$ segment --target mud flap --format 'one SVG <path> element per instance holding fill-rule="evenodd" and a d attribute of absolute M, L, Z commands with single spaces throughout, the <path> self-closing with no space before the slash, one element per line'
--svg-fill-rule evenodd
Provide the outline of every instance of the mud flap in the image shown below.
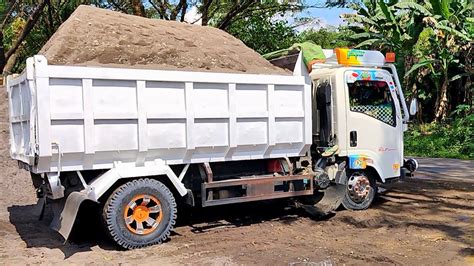
<path fill-rule="evenodd" d="M 42 220 L 44 216 L 46 205 L 46 198 L 44 197 L 40 197 L 38 200 L 36 205 L 35 206 L 34 213 L 38 215 L 38 220 Z"/>
<path fill-rule="evenodd" d="M 324 190 L 320 191 L 318 194 L 314 196 L 313 204 L 301 204 L 300 206 L 307 212 L 311 215 L 317 217 L 322 217 L 326 216 L 330 214 L 338 208 L 341 204 L 344 197 L 345 189 L 345 185 L 339 184 L 334 182 L 332 185 Z"/>
<path fill-rule="evenodd" d="M 62 199 L 63 200 L 54 201 L 52 204 L 52 208 L 54 216 L 50 226 L 52 229 L 60 233 L 64 238 L 66 242 L 72 230 L 80 206 L 84 200 L 91 200 L 85 193 L 76 191 L 71 193 L 70 193 L 66 200 Z"/>

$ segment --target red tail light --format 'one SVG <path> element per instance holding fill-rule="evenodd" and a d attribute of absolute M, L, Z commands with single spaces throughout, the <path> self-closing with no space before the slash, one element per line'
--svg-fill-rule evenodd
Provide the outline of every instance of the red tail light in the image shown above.
<path fill-rule="evenodd" d="M 267 160 L 267 169 L 269 173 L 278 173 L 283 172 L 282 166 L 280 160 L 277 159 Z"/>

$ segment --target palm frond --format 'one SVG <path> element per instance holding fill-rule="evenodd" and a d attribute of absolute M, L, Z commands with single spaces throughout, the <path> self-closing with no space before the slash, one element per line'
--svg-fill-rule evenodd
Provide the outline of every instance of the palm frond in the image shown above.
<path fill-rule="evenodd" d="M 472 41 L 472 37 L 471 39 L 467 34 L 463 33 L 460 31 L 445 24 L 442 24 L 441 22 L 436 25 L 436 27 L 437 29 L 444 30 L 447 32 L 460 38 L 467 41 Z"/>
<path fill-rule="evenodd" d="M 394 7 L 400 9 L 408 9 L 417 11 L 422 14 L 426 16 L 432 16 L 432 13 L 427 9 L 421 5 L 417 3 L 413 2 L 400 2 L 396 4 L 395 3 Z"/>
<path fill-rule="evenodd" d="M 425 60 L 413 65 L 410 70 L 406 72 L 405 77 L 407 77 L 412 73 L 420 68 L 427 66 L 429 66 L 433 64 L 436 60 L 432 59 L 429 59 Z"/>
<path fill-rule="evenodd" d="M 370 46 L 375 44 L 381 42 L 381 39 L 377 38 L 375 39 L 369 39 L 362 42 L 358 44 L 355 48 L 358 48 L 366 46 Z"/>
<path fill-rule="evenodd" d="M 372 34 L 368 32 L 364 32 L 362 33 L 358 33 L 350 36 L 350 38 L 355 40 L 360 39 L 366 39 L 372 37 Z"/>

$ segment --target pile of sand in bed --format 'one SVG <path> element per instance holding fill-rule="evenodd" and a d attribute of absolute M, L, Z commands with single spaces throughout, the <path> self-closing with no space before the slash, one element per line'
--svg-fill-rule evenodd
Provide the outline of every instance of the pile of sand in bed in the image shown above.
<path fill-rule="evenodd" d="M 81 5 L 63 24 L 39 52 L 48 59 L 49 64 L 60 65 L 70 65 L 143 68 L 150 69 L 223 72 L 238 73 L 271 74 L 288 74 L 290 73 L 272 65 L 256 52 L 249 48 L 242 42 L 224 31 L 215 28 L 188 24 L 179 22 L 145 18 L 93 7 Z"/>

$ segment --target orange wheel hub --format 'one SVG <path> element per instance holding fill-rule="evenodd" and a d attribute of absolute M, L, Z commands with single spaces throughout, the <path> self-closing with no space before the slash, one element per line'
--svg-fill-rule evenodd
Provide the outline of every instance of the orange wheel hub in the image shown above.
<path fill-rule="evenodd" d="M 147 207 L 143 206 L 139 206 L 135 208 L 132 215 L 135 221 L 140 222 L 144 222 L 149 216 L 150 211 L 149 210 Z"/>
<path fill-rule="evenodd" d="M 162 219 L 162 210 L 160 201 L 155 197 L 151 195 L 140 194 L 134 197 L 125 207 L 124 213 L 124 217 L 125 223 L 128 229 L 133 233 L 140 235 L 144 235 L 149 234 L 155 231 L 160 223 Z"/>

